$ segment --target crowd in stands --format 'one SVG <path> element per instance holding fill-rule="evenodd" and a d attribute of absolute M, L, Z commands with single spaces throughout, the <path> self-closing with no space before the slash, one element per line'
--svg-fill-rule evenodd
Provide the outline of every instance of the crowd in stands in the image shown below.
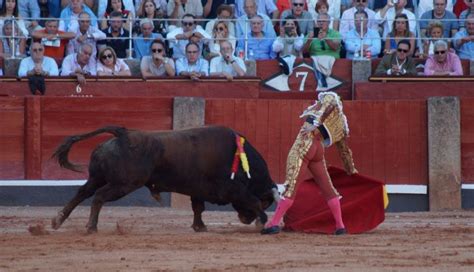
<path fill-rule="evenodd" d="M 9 58 L 22 58 L 17 76 L 75 76 L 81 84 L 87 75 L 110 76 L 123 76 L 132 75 L 124 59 L 133 58 L 141 61 L 140 70 L 144 78 L 156 76 L 185 76 L 197 81 L 203 76 L 218 76 L 231 80 L 235 77 L 245 75 L 246 67 L 243 60 L 263 60 L 290 55 L 297 57 L 320 57 L 359 59 L 383 58 L 375 73 L 389 75 L 417 75 L 415 67 L 421 60 L 425 75 L 463 75 L 460 59 L 474 60 L 474 0 L 120 0 L 0 0 L 0 63 Z"/>

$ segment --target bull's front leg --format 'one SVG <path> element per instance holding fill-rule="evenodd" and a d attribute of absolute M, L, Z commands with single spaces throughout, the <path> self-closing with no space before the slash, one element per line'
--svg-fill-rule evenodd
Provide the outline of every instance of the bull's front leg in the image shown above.
<path fill-rule="evenodd" d="M 205 209 L 205 205 L 204 201 L 191 197 L 192 207 L 192 209 L 194 213 L 194 218 L 193 222 L 192 227 L 196 232 L 203 232 L 207 231 L 207 228 L 202 220 L 202 214 Z"/>

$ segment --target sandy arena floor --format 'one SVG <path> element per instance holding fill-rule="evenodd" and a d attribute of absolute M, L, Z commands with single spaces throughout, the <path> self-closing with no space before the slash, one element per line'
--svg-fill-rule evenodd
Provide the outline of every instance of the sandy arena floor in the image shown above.
<path fill-rule="evenodd" d="M 208 233 L 196 233 L 190 228 L 193 212 L 159 208 L 119 207 L 103 207 L 99 223 L 99 233 L 86 236 L 85 227 L 89 211 L 88 207 L 78 207 L 58 231 L 53 231 L 50 226 L 50 218 L 56 215 L 59 208 L 43 207 L 0 207 L 0 271 L 199 271 L 382 271 L 474 271 L 474 211 L 464 211 L 433 213 L 406 213 L 388 214 L 385 222 L 372 232 L 360 235 L 333 236 L 287 232 L 272 236 L 261 236 L 253 225 L 248 226 L 239 223 L 235 212 L 205 212 L 203 218 L 208 227 Z"/>

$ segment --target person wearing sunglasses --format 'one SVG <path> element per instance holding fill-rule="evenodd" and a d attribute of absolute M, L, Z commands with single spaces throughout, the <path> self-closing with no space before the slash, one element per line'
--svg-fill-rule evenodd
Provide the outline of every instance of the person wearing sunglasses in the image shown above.
<path fill-rule="evenodd" d="M 157 39 L 152 42 L 150 50 L 152 55 L 146 56 L 142 58 L 140 67 L 141 73 L 143 78 L 146 79 L 150 77 L 163 76 L 175 76 L 175 64 L 172 58 L 168 58 L 166 52 L 167 52 L 165 43 L 162 39 Z"/>
<path fill-rule="evenodd" d="M 415 50 L 415 41 L 416 37 L 415 34 L 410 31 L 410 22 L 406 14 L 397 14 L 393 22 L 392 30 L 386 38 L 384 45 L 384 54 L 390 54 L 395 52 L 397 48 L 399 40 L 409 40 L 411 44 L 410 49 L 409 55 L 412 56 Z"/>
<path fill-rule="evenodd" d="M 185 57 L 186 55 L 185 49 L 188 43 L 192 42 L 198 44 L 200 49 L 201 50 L 206 43 L 207 46 L 212 38 L 195 20 L 195 16 L 191 14 L 185 14 L 182 18 L 181 23 L 182 27 L 177 27 L 166 35 L 170 46 L 173 50 L 173 59 L 179 59 Z M 200 54 L 203 53 L 200 50 Z"/>
<path fill-rule="evenodd" d="M 287 18 L 288 16 L 292 16 L 297 20 L 299 27 L 300 31 L 303 35 L 307 35 L 311 32 L 313 31 L 313 18 L 311 14 L 307 11 L 305 9 L 305 0 L 290 0 L 292 1 L 292 5 L 291 9 L 286 10 L 282 13 L 281 18 Z M 281 20 L 280 23 L 280 29 L 285 27 L 283 25 L 283 20 Z"/>
<path fill-rule="evenodd" d="M 44 45 L 37 41 L 36 41 L 31 44 L 30 48 L 31 56 L 26 58 L 22 59 L 19 66 L 18 75 L 20 77 L 39 75 L 42 76 L 58 76 L 59 72 L 58 67 L 54 59 L 46 56 L 44 56 Z"/>
<path fill-rule="evenodd" d="M 228 21 L 233 19 L 233 6 L 225 4 L 221 4 L 217 9 L 217 18 L 211 20 L 206 24 L 205 29 L 208 34 L 211 35 L 213 34 L 215 24 L 222 21 L 226 23 L 228 27 L 229 34 L 234 37 L 236 37 L 235 30 L 235 26 L 234 22 L 230 21 Z"/>
<path fill-rule="evenodd" d="M 429 56 L 426 61 L 424 68 L 424 75 L 429 76 L 462 76 L 463 72 L 461 62 L 459 57 L 455 53 L 452 49 L 450 50 L 446 41 L 442 40 L 437 40 L 434 45 L 434 54 Z"/>
<path fill-rule="evenodd" d="M 282 25 L 280 27 L 280 36 L 274 41 L 272 45 L 272 49 L 275 53 L 281 57 L 288 55 L 292 55 L 296 57 L 302 57 L 302 50 L 304 43 L 304 35 L 300 31 L 299 24 L 295 17 L 291 15 L 284 18 Z"/>
<path fill-rule="evenodd" d="M 99 52 L 98 60 L 97 65 L 97 76 L 131 76 L 131 72 L 128 65 L 122 59 L 118 59 L 114 50 L 112 47 L 103 47 Z"/>
<path fill-rule="evenodd" d="M 206 59 L 210 60 L 215 57 L 220 56 L 221 56 L 221 53 L 220 46 L 222 42 L 227 41 L 231 43 L 233 50 L 236 46 L 236 41 L 235 37 L 231 36 L 229 31 L 227 22 L 223 21 L 219 21 L 215 23 L 214 29 L 212 35 L 213 39 L 209 42 L 209 52 L 206 57 Z M 231 53 L 234 54 L 234 52 Z"/>
<path fill-rule="evenodd" d="M 394 76 L 409 75 L 417 75 L 416 66 L 414 61 L 410 55 L 412 45 L 410 41 L 406 39 L 399 41 L 395 53 L 385 54 L 384 56 L 378 65 L 375 72 L 376 75 L 390 75 Z"/>

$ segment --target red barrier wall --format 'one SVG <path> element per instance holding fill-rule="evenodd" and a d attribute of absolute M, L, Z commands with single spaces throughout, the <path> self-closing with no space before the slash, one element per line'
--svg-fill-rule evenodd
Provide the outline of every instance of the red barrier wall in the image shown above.
<path fill-rule="evenodd" d="M 0 173 L 1 179 L 25 179 L 24 159 L 25 127 L 25 98 L 0 98 Z"/>
<path fill-rule="evenodd" d="M 463 183 L 469 183 L 474 184 L 474 98 L 467 99 L 463 98 L 461 101 L 461 163 L 462 179 Z"/>

